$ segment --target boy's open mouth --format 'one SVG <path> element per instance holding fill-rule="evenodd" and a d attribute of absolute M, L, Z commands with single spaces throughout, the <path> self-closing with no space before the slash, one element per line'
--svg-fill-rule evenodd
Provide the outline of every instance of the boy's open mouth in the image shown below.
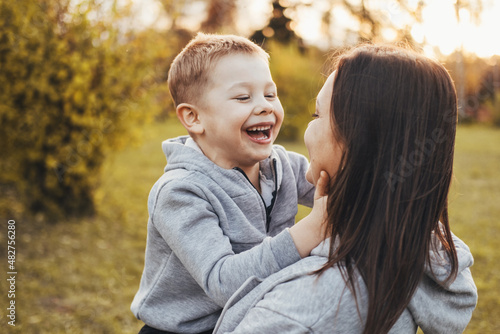
<path fill-rule="evenodd" d="M 272 125 L 256 125 L 258 126 L 253 126 L 246 129 L 246 131 L 249 136 L 249 137 L 255 141 L 265 141 L 271 137 L 271 133 Z"/>

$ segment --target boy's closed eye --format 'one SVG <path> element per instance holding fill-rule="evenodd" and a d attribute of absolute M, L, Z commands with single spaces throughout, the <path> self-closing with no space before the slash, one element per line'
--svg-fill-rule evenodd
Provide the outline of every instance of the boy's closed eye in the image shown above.
<path fill-rule="evenodd" d="M 246 101 L 250 99 L 250 96 L 246 95 L 241 95 L 243 96 L 237 96 L 235 99 L 238 101 Z M 270 99 L 275 99 L 277 97 L 276 93 L 270 93 L 265 95 L 265 98 Z"/>

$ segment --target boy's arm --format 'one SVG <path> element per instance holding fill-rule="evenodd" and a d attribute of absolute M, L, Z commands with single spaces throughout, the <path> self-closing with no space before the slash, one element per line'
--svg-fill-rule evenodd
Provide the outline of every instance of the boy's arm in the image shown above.
<path fill-rule="evenodd" d="M 321 171 L 320 176 L 317 182 L 314 194 L 314 205 L 310 213 L 305 217 L 289 229 L 291 235 L 299 253 L 302 258 L 308 256 L 312 250 L 324 240 L 325 236 L 326 220 L 327 190 L 329 179 L 328 175 L 325 171 Z"/>
<path fill-rule="evenodd" d="M 287 151 L 288 158 L 292 167 L 296 182 L 297 187 L 298 201 L 299 204 L 309 207 L 312 207 L 314 198 L 314 186 L 306 180 L 306 173 L 309 167 L 309 163 L 306 157 L 300 154 L 291 151 Z"/>
<path fill-rule="evenodd" d="M 310 237 L 312 231 L 304 232 L 306 239 L 296 247 L 294 240 L 303 238 L 296 235 L 292 240 L 291 231 L 285 230 L 273 238 L 268 237 L 260 244 L 247 251 L 238 254 L 234 253 L 229 239 L 223 232 L 219 225 L 219 219 L 213 208 L 211 203 L 218 203 L 215 199 L 210 202 L 210 193 L 206 194 L 197 186 L 188 182 L 169 182 L 168 188 L 164 187 L 159 191 L 152 214 L 153 224 L 185 267 L 210 298 L 220 306 L 224 306 L 228 299 L 244 282 L 248 278 L 252 276 L 264 278 L 301 259 L 300 254 L 308 253 L 322 240 L 315 240 Z M 309 222 L 308 226 L 312 228 L 320 225 Z M 294 226 L 294 231 L 298 231 Z"/>
<path fill-rule="evenodd" d="M 424 276 L 408 306 L 417 325 L 426 333 L 462 333 L 465 329 L 471 319 L 472 313 L 476 306 L 478 296 L 476 287 L 472 278 L 469 267 L 473 265 L 473 258 L 467 245 L 454 235 L 453 239 L 456 248 L 459 266 L 457 277 L 451 284 L 444 286 L 438 282 L 443 281 L 449 274 L 449 267 L 445 261 L 434 254 L 433 253 L 431 262 L 433 273 L 427 266 Z"/>

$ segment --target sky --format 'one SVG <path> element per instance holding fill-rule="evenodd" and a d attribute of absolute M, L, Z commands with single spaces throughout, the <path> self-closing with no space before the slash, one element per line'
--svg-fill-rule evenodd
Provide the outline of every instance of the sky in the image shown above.
<path fill-rule="evenodd" d="M 488 58 L 494 55 L 500 55 L 500 0 L 482 0 L 483 8 L 479 19 L 475 19 L 468 9 L 462 8 L 459 13 L 460 23 L 457 19 L 455 9 L 455 0 L 427 0 L 422 13 L 422 23 L 413 24 L 411 30 L 412 37 L 423 46 L 424 52 L 433 57 L 438 49 L 440 54 L 448 55 L 463 47 L 465 52 L 473 53 L 482 58 Z M 338 4 L 331 6 L 332 0 L 303 0 L 309 6 L 301 6 L 299 10 L 295 12 L 291 11 L 284 13 L 294 20 L 294 30 L 308 43 L 325 48 L 357 42 L 356 32 L 361 24 L 344 8 Z M 248 1 L 238 0 L 239 6 L 236 22 L 240 34 L 247 35 L 252 31 L 262 28 L 268 21 L 272 8 L 270 0 L 260 0 Z M 378 11 L 381 19 L 392 23 L 395 28 L 402 28 L 413 20 L 399 5 L 396 0 L 365 0 L 365 6 Z M 153 23 L 160 27 L 166 27 L 170 24 L 168 18 L 161 15 L 161 4 L 155 0 L 133 0 L 138 25 L 148 25 Z M 184 11 L 184 18 L 178 23 L 196 31 L 205 13 L 205 7 L 204 2 L 195 2 Z M 330 8 L 333 24 L 329 32 L 333 39 L 327 40 L 321 21 L 321 15 Z M 393 29 L 383 29 L 382 34 L 388 42 L 393 41 L 397 35 Z M 416 6 L 419 0 L 408 0 L 409 6 Z M 354 4 L 360 0 L 350 0 Z M 281 0 L 284 2 L 296 0 Z"/>
<path fill-rule="evenodd" d="M 500 55 L 500 39 L 497 34 L 500 32 L 500 1 L 484 1 L 484 7 L 477 23 L 469 11 L 464 8 L 460 10 L 460 22 L 458 22 L 454 11 L 454 0 L 440 0 L 438 1 L 432 1 L 423 12 L 423 23 L 413 27 L 412 32 L 412 37 L 418 42 L 424 41 L 430 45 L 439 47 L 443 54 L 449 54 L 462 45 L 466 51 L 474 53 L 480 57 L 486 58 L 496 55 Z"/>

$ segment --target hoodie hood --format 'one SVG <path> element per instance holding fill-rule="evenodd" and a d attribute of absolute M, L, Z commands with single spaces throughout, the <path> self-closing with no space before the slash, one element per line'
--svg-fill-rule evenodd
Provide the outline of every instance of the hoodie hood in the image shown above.
<path fill-rule="evenodd" d="M 444 284 L 443 282 L 447 279 L 451 272 L 451 264 L 443 246 L 437 237 L 433 233 L 431 240 L 432 245 L 436 251 L 431 251 L 429 255 L 430 259 L 430 264 L 426 262 L 424 273 L 429 276 L 433 277 L 438 284 Z M 453 239 L 456 248 L 458 261 L 458 273 L 460 273 L 474 264 L 474 260 L 469 248 L 462 240 L 453 235 Z M 331 238 L 328 238 L 311 251 L 311 255 L 328 258 Z M 447 287 L 453 282 L 447 282 Z"/>
<path fill-rule="evenodd" d="M 220 180 L 221 174 L 225 175 L 232 179 L 236 173 L 241 173 L 237 168 L 229 169 L 222 168 L 205 156 L 198 146 L 190 136 L 181 136 L 179 137 L 166 140 L 162 143 L 162 149 L 168 162 L 164 170 L 165 172 L 177 169 L 185 169 L 191 171 L 197 171 L 206 175 L 215 180 Z M 278 158 L 278 154 L 274 149 L 269 157 L 260 162 L 260 170 L 267 180 L 275 180 L 279 191 L 283 179 L 283 175 L 280 171 L 282 170 L 282 161 Z"/>

